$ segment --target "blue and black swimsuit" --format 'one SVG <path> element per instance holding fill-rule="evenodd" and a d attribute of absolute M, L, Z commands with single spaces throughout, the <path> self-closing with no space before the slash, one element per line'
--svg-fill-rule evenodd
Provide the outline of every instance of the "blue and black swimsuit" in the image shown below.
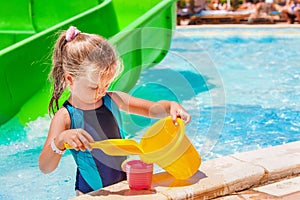
<path fill-rule="evenodd" d="M 110 156 L 106 154 L 99 149 L 94 149 L 91 151 L 86 150 L 85 152 L 73 150 L 71 151 L 77 165 L 77 169 L 75 189 L 85 193 L 87 193 L 118 182 L 126 179 L 126 174 L 122 171 L 121 166 L 122 162 L 127 158 L 124 156 Z M 107 93 L 103 98 L 103 105 L 96 109 L 90 110 L 83 110 L 73 107 L 67 100 L 63 106 L 68 110 L 71 120 L 71 129 L 75 129 L 80 128 L 86 130 L 93 138 L 96 141 L 108 139 L 124 138 L 125 136 L 122 130 L 120 113 L 117 106 Z"/>

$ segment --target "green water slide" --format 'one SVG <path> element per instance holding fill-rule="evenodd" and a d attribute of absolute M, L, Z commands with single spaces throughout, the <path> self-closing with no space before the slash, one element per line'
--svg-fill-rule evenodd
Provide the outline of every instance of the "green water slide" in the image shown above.
<path fill-rule="evenodd" d="M 51 65 L 51 54 L 54 42 L 57 37 L 57 31 L 67 29 L 71 24 L 77 27 L 83 32 L 96 33 L 108 38 L 111 43 L 115 45 L 124 63 L 124 71 L 121 77 L 112 84 L 111 89 L 120 90 L 128 92 L 136 83 L 142 70 L 150 67 L 161 61 L 168 51 L 176 18 L 175 12 L 176 8 L 176 0 L 78 0 L 74 1 L 66 0 L 53 0 L 49 1 L 39 0 L 11 0 L 2 3 L 0 10 L 0 84 L 1 91 L 0 106 L 0 125 L 17 116 L 22 123 L 47 113 L 48 102 L 50 97 L 50 89 L 47 78 Z"/>

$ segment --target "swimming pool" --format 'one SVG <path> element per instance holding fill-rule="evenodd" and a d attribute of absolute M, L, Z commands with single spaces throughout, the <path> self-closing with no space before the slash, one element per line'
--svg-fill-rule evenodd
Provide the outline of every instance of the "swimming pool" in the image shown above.
<path fill-rule="evenodd" d="M 171 50 L 164 61 L 157 66 L 143 72 L 137 86 L 132 90 L 131 94 L 153 100 L 168 99 L 180 101 L 193 116 L 193 120 L 186 128 L 186 132 L 205 160 L 234 153 L 300 140 L 300 70 L 300 57 L 298 56 L 300 40 L 300 30 L 293 28 L 280 29 L 276 28 L 238 28 L 195 28 L 178 29 L 173 40 Z M 37 163 L 39 154 L 46 136 L 50 118 L 46 116 L 29 123 L 26 127 L 19 125 L 16 118 L 0 127 L 0 144 L 1 148 L 0 171 L 0 182 L 2 186 L 0 193 L 0 199 L 15 199 L 27 197 L 29 199 L 65 199 L 74 196 L 74 184 L 75 166 L 70 154 L 65 155 L 56 171 L 49 175 L 42 174 L 38 169 Z M 136 139 L 144 132 L 143 128 L 148 126 L 155 121 L 133 116 L 125 116 L 126 130 L 130 133 L 137 132 Z"/>

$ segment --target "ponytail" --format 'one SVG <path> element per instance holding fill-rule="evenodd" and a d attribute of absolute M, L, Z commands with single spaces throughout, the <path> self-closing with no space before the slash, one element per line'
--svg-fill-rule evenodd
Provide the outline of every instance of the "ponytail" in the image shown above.
<path fill-rule="evenodd" d="M 48 110 L 49 114 L 53 113 L 54 114 L 59 108 L 59 99 L 64 91 L 66 87 L 66 83 L 64 77 L 64 72 L 62 58 L 62 52 L 64 47 L 66 43 L 66 38 L 65 40 L 66 35 L 65 30 L 60 36 L 55 44 L 52 59 L 52 66 L 53 64 L 52 70 L 50 73 L 50 79 L 52 79 L 53 83 L 53 87 L 52 96 L 49 103 Z"/>

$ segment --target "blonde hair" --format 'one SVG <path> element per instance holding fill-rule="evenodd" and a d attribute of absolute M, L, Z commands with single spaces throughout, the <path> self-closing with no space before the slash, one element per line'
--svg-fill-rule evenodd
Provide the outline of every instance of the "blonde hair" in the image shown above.
<path fill-rule="evenodd" d="M 87 71 L 98 72 L 102 75 L 110 72 L 116 68 L 116 75 L 119 75 L 122 70 L 122 65 L 112 45 L 109 44 L 107 40 L 100 36 L 95 34 L 79 33 L 70 41 L 66 41 L 66 32 L 68 31 L 63 31 L 58 38 L 55 44 L 52 57 L 52 69 L 49 77 L 53 82 L 53 87 L 52 96 L 49 103 L 48 109 L 49 113 L 55 113 L 59 109 L 59 105 L 58 101 L 62 94 L 65 90 L 67 86 L 64 75 L 66 73 L 72 74 L 75 78 L 83 75 L 87 75 Z"/>

